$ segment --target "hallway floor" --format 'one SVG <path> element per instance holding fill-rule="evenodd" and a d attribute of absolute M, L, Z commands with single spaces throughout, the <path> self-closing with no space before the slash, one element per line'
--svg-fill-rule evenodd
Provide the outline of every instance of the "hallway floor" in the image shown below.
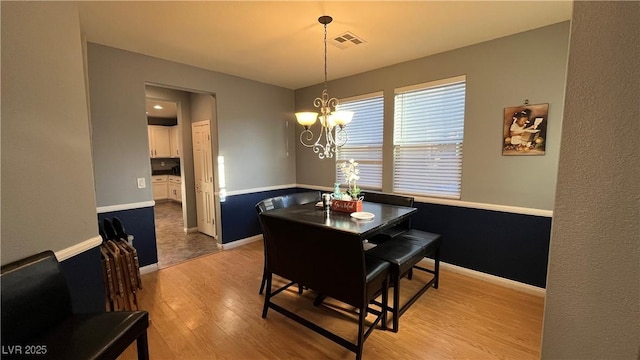
<path fill-rule="evenodd" d="M 156 202 L 154 209 L 155 216 L 156 236 L 158 256 L 158 268 L 164 268 L 195 258 L 220 251 L 218 247 L 218 243 L 214 238 L 198 232 L 188 234 L 184 232 L 184 228 L 181 204 L 171 201 L 164 202 Z"/>

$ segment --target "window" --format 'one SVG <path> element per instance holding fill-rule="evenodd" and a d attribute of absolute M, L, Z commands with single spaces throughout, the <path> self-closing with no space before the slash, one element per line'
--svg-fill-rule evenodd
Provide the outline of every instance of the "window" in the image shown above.
<path fill-rule="evenodd" d="M 380 190 L 382 186 L 382 156 L 383 134 L 383 97 L 381 92 L 355 98 L 345 99 L 337 106 L 337 110 L 349 110 L 354 112 L 353 120 L 346 128 L 348 136 L 347 143 L 337 150 L 336 163 L 336 181 L 345 184 L 346 180 L 337 165 L 352 158 L 359 163 L 360 177 L 358 187 Z"/>
<path fill-rule="evenodd" d="M 465 99 L 466 76 L 461 76 L 395 90 L 393 191 L 398 193 L 458 199 L 460 198 Z"/>

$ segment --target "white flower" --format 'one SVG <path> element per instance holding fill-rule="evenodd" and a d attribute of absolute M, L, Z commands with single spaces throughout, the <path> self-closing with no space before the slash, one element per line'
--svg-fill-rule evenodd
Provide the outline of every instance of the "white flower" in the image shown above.
<path fill-rule="evenodd" d="M 344 162 L 339 165 L 341 171 L 345 177 L 349 189 L 349 193 L 354 194 L 355 197 L 359 194 L 360 190 L 357 186 L 357 182 L 360 178 L 359 174 L 360 170 L 357 168 L 359 164 L 352 159 L 348 159 L 350 160 Z"/>

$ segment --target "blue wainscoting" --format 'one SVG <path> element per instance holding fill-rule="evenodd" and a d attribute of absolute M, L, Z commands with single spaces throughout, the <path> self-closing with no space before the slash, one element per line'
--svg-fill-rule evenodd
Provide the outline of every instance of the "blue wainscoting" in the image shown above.
<path fill-rule="evenodd" d="M 101 312 L 105 311 L 105 294 L 101 260 L 100 247 L 95 247 L 63 261 L 60 264 L 68 284 L 72 300 L 72 304 L 74 313 L 82 313 Z"/>
<path fill-rule="evenodd" d="M 469 208 L 416 202 L 415 206 L 419 209 L 412 219 L 412 228 L 442 234 L 441 260 L 447 263 L 539 287 L 545 288 L 547 269 L 551 223 L 551 217 L 545 217 Z"/>
<path fill-rule="evenodd" d="M 122 222 L 127 234 L 134 236 L 133 245 L 137 252 L 140 266 L 147 266 L 158 262 L 156 240 L 154 210 L 153 206 L 140 208 L 102 213 L 98 214 L 98 221 L 102 221 L 105 218 L 109 218 L 118 217 Z"/>
<path fill-rule="evenodd" d="M 311 190 L 298 188 L 283 189 L 244 194 L 227 196 L 226 201 L 221 203 L 222 242 L 224 244 L 234 241 L 251 237 L 262 233 L 255 207 L 257 203 L 267 198 L 284 195 L 292 193 Z"/>
<path fill-rule="evenodd" d="M 415 202 L 418 212 L 412 217 L 412 228 L 441 234 L 444 236 L 441 251 L 441 259 L 446 263 L 543 288 L 546 286 L 546 279 L 551 223 L 551 217 L 544 217 L 462 207 Z M 263 199 L 295 192 L 308 191 L 313 189 L 290 188 L 285 189 L 230 196 L 221 205 L 223 244 L 261 234 L 261 230 L 254 206 Z"/>

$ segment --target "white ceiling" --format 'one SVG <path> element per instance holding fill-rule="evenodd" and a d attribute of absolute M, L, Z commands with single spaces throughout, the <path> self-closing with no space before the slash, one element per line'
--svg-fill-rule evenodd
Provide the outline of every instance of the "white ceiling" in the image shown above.
<path fill-rule="evenodd" d="M 87 2 L 78 2 L 82 31 L 88 41 L 293 89 L 323 82 L 323 26 L 316 21 L 320 15 L 330 15 L 334 19 L 327 29 L 329 39 L 349 31 L 367 42 L 344 50 L 328 44 L 328 76 L 330 80 L 454 49 L 571 19 L 572 1 L 285 1 L 281 2 L 261 1 L 200 1 L 192 2 L 170 1 L 151 2 L 143 1 L 109 1 Z"/>

